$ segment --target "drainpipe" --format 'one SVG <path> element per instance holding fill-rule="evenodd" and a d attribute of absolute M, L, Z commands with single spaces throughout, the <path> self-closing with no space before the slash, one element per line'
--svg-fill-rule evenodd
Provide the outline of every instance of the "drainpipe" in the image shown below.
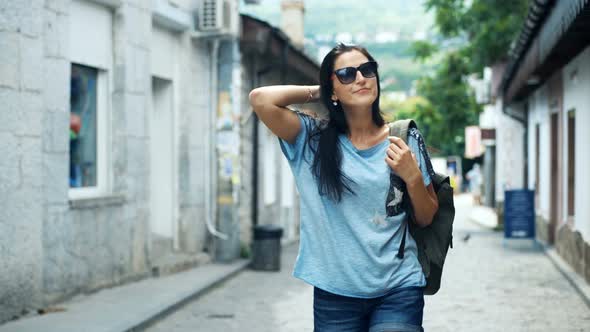
<path fill-rule="evenodd" d="M 210 68 L 211 96 L 211 111 L 209 114 L 209 121 L 210 127 L 208 144 L 209 148 L 208 161 L 209 168 L 208 181 L 205 186 L 205 201 L 207 212 L 206 219 L 207 229 L 210 234 L 223 240 L 227 240 L 228 236 L 218 231 L 215 227 L 215 217 L 217 214 L 217 202 L 212 198 L 217 196 L 217 158 L 216 135 L 217 127 L 216 116 L 218 104 L 217 99 L 218 71 L 218 54 L 220 41 L 217 37 L 209 43 L 210 49 L 211 64 Z"/>

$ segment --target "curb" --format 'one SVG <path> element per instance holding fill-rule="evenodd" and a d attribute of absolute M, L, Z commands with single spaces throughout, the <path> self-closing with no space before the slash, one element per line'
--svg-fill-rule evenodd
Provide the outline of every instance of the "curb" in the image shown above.
<path fill-rule="evenodd" d="M 198 298 L 217 286 L 232 278 L 249 266 L 252 261 L 248 260 L 241 263 L 234 269 L 225 275 L 218 278 L 189 293 L 184 296 L 177 299 L 174 303 L 170 303 L 167 307 L 162 308 L 160 311 L 152 313 L 152 314 L 128 329 L 123 330 L 122 332 L 140 332 L 151 326 L 170 315 L 189 302 Z"/>
<path fill-rule="evenodd" d="M 547 245 L 537 240 L 537 241 L 542 247 L 545 254 L 550 260 L 553 264 L 568 281 L 573 287 L 577 292 L 590 310 L 590 287 L 581 276 L 572 269 L 561 257 L 554 248 Z"/>
<path fill-rule="evenodd" d="M 66 311 L 25 318 L 0 325 L 0 332 L 35 332 L 39 331 L 52 332 L 129 332 L 142 331 L 169 315 L 184 305 L 223 283 L 248 267 L 252 261 L 248 259 L 241 259 L 228 264 L 208 264 L 176 274 L 157 278 L 150 278 L 118 287 L 110 288 L 63 304 Z"/>

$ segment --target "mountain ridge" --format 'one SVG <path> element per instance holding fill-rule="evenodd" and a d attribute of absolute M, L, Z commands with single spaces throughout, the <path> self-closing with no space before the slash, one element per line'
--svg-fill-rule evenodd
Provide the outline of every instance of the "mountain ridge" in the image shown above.
<path fill-rule="evenodd" d="M 413 61 L 411 46 L 414 40 L 429 39 L 433 20 L 431 14 L 425 13 L 425 9 L 421 1 L 393 0 L 371 0 L 364 3 L 357 0 L 342 0 L 336 1 L 314 0 L 305 0 L 304 26 L 306 42 L 305 43 L 306 53 L 311 55 L 316 61 L 320 62 L 326 50 L 341 42 L 359 44 L 367 48 L 379 63 L 382 87 L 383 91 L 410 91 L 412 87 L 412 82 L 424 74 L 430 67 Z M 240 4 L 240 12 L 247 14 L 265 21 L 274 26 L 280 27 L 280 18 L 281 0 L 262 0 L 256 5 L 246 5 L 242 0 Z"/>

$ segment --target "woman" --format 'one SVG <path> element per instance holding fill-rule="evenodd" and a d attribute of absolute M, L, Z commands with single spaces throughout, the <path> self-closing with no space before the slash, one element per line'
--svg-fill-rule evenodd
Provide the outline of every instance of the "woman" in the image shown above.
<path fill-rule="evenodd" d="M 466 172 L 466 177 L 469 181 L 470 192 L 473 196 L 474 201 L 476 205 L 481 205 L 481 193 L 482 175 L 479 164 L 475 163 L 470 171 Z"/>
<path fill-rule="evenodd" d="M 403 223 L 408 221 L 403 204 L 409 199 L 414 209 L 415 222 L 422 226 L 429 225 L 438 207 L 431 180 L 432 168 L 420 133 L 416 130 L 410 131 L 407 146 L 401 138 L 388 137 L 389 129 L 380 112 L 379 105 L 380 88 L 376 61 L 363 47 L 339 45 L 330 51 L 323 60 L 320 71 L 320 86 L 270 86 L 254 89 L 250 94 L 250 101 L 258 117 L 279 139 L 282 150 L 292 169 L 300 195 L 301 218 L 300 247 L 293 275 L 314 286 L 314 331 L 422 331 L 424 276 L 417 258 L 416 244 L 408 232 L 405 244 L 405 256 L 401 259 L 396 256 L 402 237 Z M 320 101 L 329 111 L 329 119 L 325 121 L 288 109 L 289 105 Z"/>

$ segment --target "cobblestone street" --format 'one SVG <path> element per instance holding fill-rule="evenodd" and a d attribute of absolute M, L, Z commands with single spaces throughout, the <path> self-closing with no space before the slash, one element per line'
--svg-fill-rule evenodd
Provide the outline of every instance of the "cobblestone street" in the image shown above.
<path fill-rule="evenodd" d="M 441 291 L 435 296 L 426 297 L 424 328 L 428 331 L 590 331 L 590 310 L 575 290 L 554 266 L 540 248 L 535 248 L 531 241 L 520 240 L 503 243 L 502 234 L 485 229 L 469 221 L 471 206 L 471 196 L 456 196 L 457 214 L 455 224 L 454 248 L 450 252 L 446 262 Z M 149 332 L 214 331 L 311 331 L 313 326 L 312 301 L 312 287 L 291 276 L 292 266 L 296 255 L 297 245 L 285 247 L 281 273 L 270 273 L 245 270 L 232 279 L 185 306 L 148 329 Z"/>

